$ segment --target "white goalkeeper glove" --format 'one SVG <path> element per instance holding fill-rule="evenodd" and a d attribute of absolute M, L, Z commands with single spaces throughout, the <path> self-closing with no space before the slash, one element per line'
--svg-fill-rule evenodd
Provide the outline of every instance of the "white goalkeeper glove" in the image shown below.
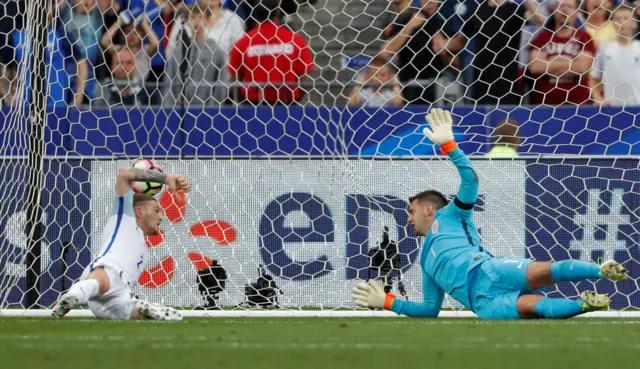
<path fill-rule="evenodd" d="M 426 119 L 432 129 L 424 128 L 423 131 L 424 135 L 434 143 L 440 145 L 441 153 L 446 154 L 454 150 L 456 146 L 453 133 L 453 121 L 450 112 L 437 108 L 432 110 L 427 114 Z"/>
<path fill-rule="evenodd" d="M 395 298 L 395 294 L 387 294 L 381 286 L 375 280 L 371 280 L 367 282 L 359 282 L 352 290 L 352 298 L 358 306 L 369 308 L 390 310 Z"/>

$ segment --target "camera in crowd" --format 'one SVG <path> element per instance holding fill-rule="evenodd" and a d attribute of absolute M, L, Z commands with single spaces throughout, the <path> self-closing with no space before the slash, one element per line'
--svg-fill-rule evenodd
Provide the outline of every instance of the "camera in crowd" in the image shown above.
<path fill-rule="evenodd" d="M 228 276 L 226 270 L 219 264 L 217 260 L 213 260 L 209 266 L 208 266 L 197 271 L 197 278 L 198 288 L 205 301 L 204 305 L 196 308 L 198 310 L 219 310 L 217 302 L 219 299 L 219 293 L 223 291 L 225 288 L 226 281 Z"/>
<path fill-rule="evenodd" d="M 386 225 L 384 228 L 382 240 L 377 246 L 370 249 L 368 253 L 369 260 L 368 277 L 369 281 L 372 277 L 372 272 L 377 272 L 377 276 L 383 277 L 383 288 L 386 293 L 390 293 L 393 286 L 393 276 L 395 270 L 398 278 L 398 291 L 406 300 L 407 298 L 405 287 L 402 281 L 401 259 L 397 242 L 389 239 L 389 229 Z"/>

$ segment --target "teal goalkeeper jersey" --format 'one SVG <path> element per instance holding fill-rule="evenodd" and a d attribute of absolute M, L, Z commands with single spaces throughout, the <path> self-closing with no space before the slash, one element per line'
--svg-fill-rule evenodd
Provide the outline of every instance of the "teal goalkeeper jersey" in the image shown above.
<path fill-rule="evenodd" d="M 396 299 L 393 304 L 391 310 L 397 313 L 412 316 L 437 316 L 441 308 L 444 291 L 470 310 L 468 273 L 479 264 L 492 256 L 481 248 L 479 233 L 472 219 L 473 210 L 478 194 L 478 177 L 470 161 L 461 149 L 456 148 L 448 155 L 457 168 L 461 178 L 461 185 L 455 199 L 436 213 L 434 222 L 424 242 L 421 252 L 420 264 L 422 270 L 424 303 L 408 302 Z"/>

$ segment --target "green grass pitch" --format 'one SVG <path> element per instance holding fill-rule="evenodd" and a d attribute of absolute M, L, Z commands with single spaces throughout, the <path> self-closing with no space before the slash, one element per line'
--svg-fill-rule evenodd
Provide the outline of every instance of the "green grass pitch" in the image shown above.
<path fill-rule="evenodd" d="M 637 367 L 640 350 L 640 320 L 606 319 L 574 319 L 562 321 L 482 321 L 475 319 L 344 318 L 244 318 L 186 319 L 181 322 L 126 321 L 122 322 L 69 318 L 59 321 L 48 319 L 2 318 L 0 322 L 0 367 L 10 369 L 50 368 L 81 369 L 181 369 L 185 368 L 230 369 L 273 369 L 341 368 L 358 369 L 423 368 L 552 369 Z"/>

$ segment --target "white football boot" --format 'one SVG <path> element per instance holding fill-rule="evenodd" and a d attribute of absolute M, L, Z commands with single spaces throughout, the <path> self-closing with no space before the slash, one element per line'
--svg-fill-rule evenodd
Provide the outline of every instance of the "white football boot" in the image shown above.
<path fill-rule="evenodd" d="M 168 307 L 158 305 L 145 301 L 138 300 L 135 305 L 137 310 L 142 318 L 155 320 L 170 321 L 179 321 L 183 319 L 182 314 L 178 310 Z"/>
<path fill-rule="evenodd" d="M 52 310 L 52 316 L 59 319 L 64 317 L 70 310 L 79 305 L 76 297 L 71 295 L 67 293 L 61 296 L 54 306 Z"/>

